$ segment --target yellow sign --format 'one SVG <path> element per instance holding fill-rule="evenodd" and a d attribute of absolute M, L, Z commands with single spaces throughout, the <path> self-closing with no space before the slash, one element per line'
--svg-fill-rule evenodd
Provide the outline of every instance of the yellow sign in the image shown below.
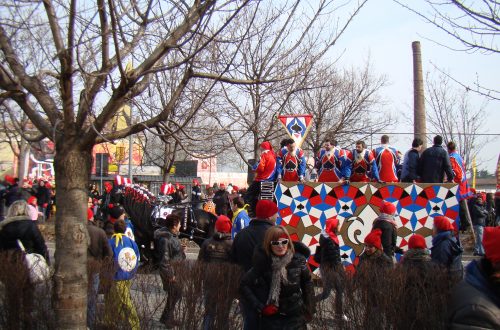
<path fill-rule="evenodd" d="M 169 174 L 175 174 L 176 168 L 173 164 L 172 167 L 170 169 Z"/>
<path fill-rule="evenodd" d="M 109 164 L 108 167 L 108 172 L 117 172 L 118 170 L 118 165 L 116 164 Z"/>
<path fill-rule="evenodd" d="M 120 162 L 124 160 L 125 158 L 125 148 L 122 144 L 121 146 L 117 146 L 115 152 L 115 157 L 116 161 Z"/>

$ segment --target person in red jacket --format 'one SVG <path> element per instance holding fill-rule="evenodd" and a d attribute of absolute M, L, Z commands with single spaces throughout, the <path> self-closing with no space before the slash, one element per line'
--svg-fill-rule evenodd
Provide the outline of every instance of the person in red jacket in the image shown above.
<path fill-rule="evenodd" d="M 389 145 L 389 136 L 385 135 L 382 135 L 381 140 L 381 145 L 373 150 L 373 152 L 379 172 L 379 177 L 381 181 L 386 182 L 398 182 L 397 171 L 397 166 L 399 165 L 400 161 L 397 150 L 393 147 Z"/>
<path fill-rule="evenodd" d="M 253 215 L 254 213 L 256 204 L 260 194 L 261 186 L 261 182 L 266 181 L 275 181 L 276 165 L 276 157 L 271 144 L 269 141 L 265 141 L 260 144 L 260 152 L 261 152 L 259 160 L 254 166 L 253 169 L 255 172 L 255 177 L 253 182 L 248 188 L 244 198 L 245 199 L 245 203 L 250 205 L 249 214 Z"/>

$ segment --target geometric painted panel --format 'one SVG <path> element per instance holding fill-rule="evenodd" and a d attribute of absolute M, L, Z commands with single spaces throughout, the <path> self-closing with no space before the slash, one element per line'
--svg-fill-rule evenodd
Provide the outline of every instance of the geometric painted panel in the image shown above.
<path fill-rule="evenodd" d="M 304 183 L 282 182 L 277 185 L 275 192 L 275 197 L 278 204 L 279 216 L 277 223 L 285 226 L 291 235 L 292 239 L 301 241 L 309 247 L 313 256 L 319 243 L 319 237 L 327 219 L 336 215 L 339 220 L 339 238 L 342 261 L 347 268 L 357 264 L 357 258 L 363 250 L 364 237 L 371 231 L 373 222 L 380 212 L 379 208 L 384 200 L 393 203 L 397 210 L 395 219 L 398 226 L 397 235 L 397 243 L 403 250 L 407 249 L 408 239 L 415 233 L 422 235 L 426 238 L 427 246 L 431 247 L 432 237 L 432 217 L 439 215 L 444 215 L 455 221 L 454 225 L 457 230 L 459 223 L 459 207 L 457 195 L 458 186 L 454 184 L 369 183 L 351 183 L 347 185 L 336 183 Z M 309 266 L 313 272 L 317 273 L 317 266 L 312 256 L 309 260 Z"/>

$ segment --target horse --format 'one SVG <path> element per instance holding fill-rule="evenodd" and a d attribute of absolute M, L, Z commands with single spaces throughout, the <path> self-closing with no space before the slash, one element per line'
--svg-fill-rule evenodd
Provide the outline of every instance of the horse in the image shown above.
<path fill-rule="evenodd" d="M 165 196 L 156 197 L 146 189 L 136 185 L 130 185 L 125 187 L 123 197 L 123 206 L 130 218 L 134 226 L 134 231 L 135 239 L 141 251 L 141 257 L 144 263 L 152 262 L 155 263 L 159 257 L 155 254 L 154 235 L 154 231 L 161 227 L 160 220 L 165 218 L 169 214 L 174 214 L 180 217 L 181 221 L 180 237 L 190 239 L 200 246 L 204 240 L 212 236 L 214 232 L 215 224 L 217 218 L 214 214 L 195 208 L 191 202 L 175 204 L 168 204 L 169 198 Z"/>

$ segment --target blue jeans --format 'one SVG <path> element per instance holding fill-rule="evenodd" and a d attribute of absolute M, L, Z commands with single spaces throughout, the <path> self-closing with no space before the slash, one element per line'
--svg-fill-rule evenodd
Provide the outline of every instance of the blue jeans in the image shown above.
<path fill-rule="evenodd" d="M 95 328 L 96 316 L 97 312 L 96 312 L 98 292 L 100 279 L 99 278 L 99 273 L 94 273 L 88 281 L 91 281 L 90 288 L 87 300 L 87 324 L 89 328 Z"/>
<path fill-rule="evenodd" d="M 484 227 L 482 226 L 478 226 L 474 225 L 473 227 L 476 238 L 476 240 L 474 248 L 474 253 L 481 255 L 484 255 L 485 253 L 484 248 L 482 244 Z"/>

